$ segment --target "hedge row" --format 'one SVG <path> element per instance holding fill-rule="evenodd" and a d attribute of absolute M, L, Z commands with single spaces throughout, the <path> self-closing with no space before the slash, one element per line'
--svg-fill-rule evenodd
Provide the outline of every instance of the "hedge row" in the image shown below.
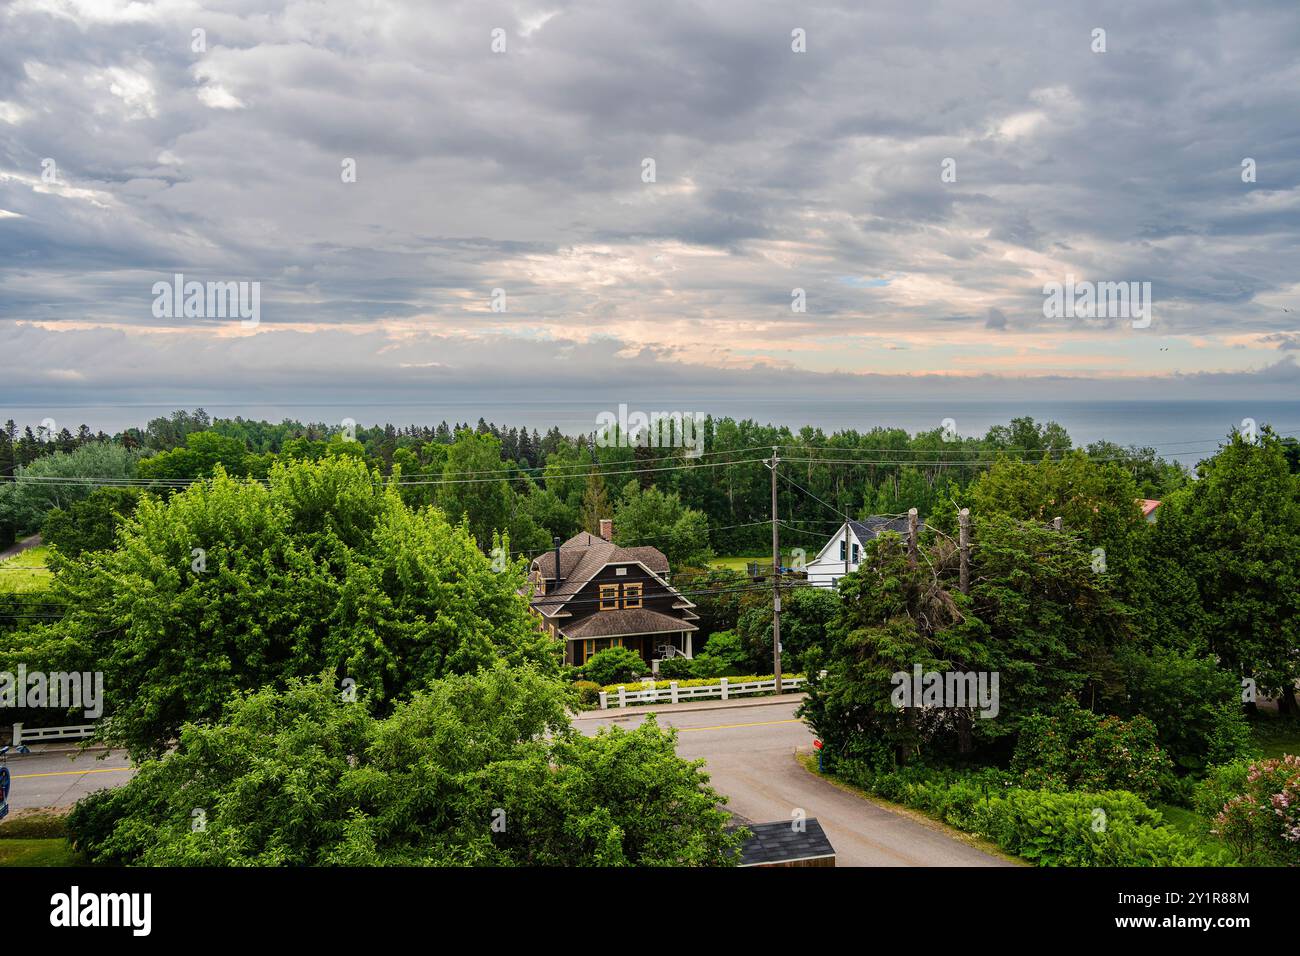
<path fill-rule="evenodd" d="M 1061 792 L 1015 788 L 1000 770 L 961 772 L 912 768 L 881 773 L 847 760 L 837 766 L 837 776 L 884 798 L 933 815 L 955 827 L 990 840 L 1005 851 L 1041 866 L 1100 866 L 1127 867 L 1203 866 L 1211 864 L 1200 848 L 1179 833 L 1162 825 L 1162 815 L 1129 791 Z"/>

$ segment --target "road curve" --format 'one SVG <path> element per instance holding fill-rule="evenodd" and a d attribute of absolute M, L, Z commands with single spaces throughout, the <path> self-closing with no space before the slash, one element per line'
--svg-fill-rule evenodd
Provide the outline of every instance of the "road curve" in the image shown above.
<path fill-rule="evenodd" d="M 728 710 L 661 711 L 657 716 L 659 724 L 679 729 L 678 753 L 686 759 L 705 758 L 713 787 L 729 798 L 728 809 L 750 823 L 791 820 L 798 809 L 818 819 L 836 850 L 838 866 L 1014 866 L 952 837 L 944 830 L 881 807 L 829 783 L 808 772 L 794 757 L 795 748 L 808 748 L 813 738 L 808 728 L 793 715 L 797 701 Z M 644 715 L 579 720 L 575 725 L 589 735 L 602 725 L 637 726 Z"/>

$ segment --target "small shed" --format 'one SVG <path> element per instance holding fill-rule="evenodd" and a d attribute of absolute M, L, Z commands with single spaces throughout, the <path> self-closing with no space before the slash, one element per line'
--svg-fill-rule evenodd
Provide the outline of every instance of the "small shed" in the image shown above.
<path fill-rule="evenodd" d="M 740 867 L 832 867 L 836 866 L 834 849 L 816 818 L 809 818 L 801 821 L 784 821 L 745 825 L 752 835 L 743 844 Z"/>

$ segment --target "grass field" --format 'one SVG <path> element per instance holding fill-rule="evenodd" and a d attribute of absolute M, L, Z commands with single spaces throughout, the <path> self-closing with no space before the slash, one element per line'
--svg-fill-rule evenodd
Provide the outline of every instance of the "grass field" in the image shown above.
<path fill-rule="evenodd" d="M 716 557 L 709 563 L 713 567 L 739 571 L 746 571 L 748 563 L 766 561 L 770 567 L 771 561 L 770 552 L 766 557 L 760 556 L 734 556 Z"/>
<path fill-rule="evenodd" d="M 0 591 L 20 592 L 42 590 L 48 587 L 52 575 L 46 566 L 49 547 L 42 545 L 27 550 L 0 563 Z"/>
<path fill-rule="evenodd" d="M 73 850 L 66 835 L 65 817 L 62 812 L 43 810 L 30 810 L 20 812 L 0 823 L 0 867 L 52 867 L 85 865 L 85 860 Z"/>
<path fill-rule="evenodd" d="M 1253 722 L 1252 731 L 1253 741 L 1260 754 L 1266 758 L 1278 758 L 1286 754 L 1300 754 L 1300 720 L 1266 716 L 1262 715 Z"/>
<path fill-rule="evenodd" d="M 60 867 L 85 865 L 85 861 L 74 851 L 66 838 L 25 838 L 21 839 L 0 839 L 0 867 Z"/>

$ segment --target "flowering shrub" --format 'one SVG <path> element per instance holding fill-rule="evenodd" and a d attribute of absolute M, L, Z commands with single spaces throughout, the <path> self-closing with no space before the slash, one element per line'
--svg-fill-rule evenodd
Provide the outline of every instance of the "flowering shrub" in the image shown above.
<path fill-rule="evenodd" d="M 1279 759 L 1258 761 L 1248 766 L 1245 777 L 1245 791 L 1227 800 L 1215 818 L 1213 831 L 1233 848 L 1242 862 L 1259 865 L 1300 865 L 1300 756 L 1287 755 Z"/>

